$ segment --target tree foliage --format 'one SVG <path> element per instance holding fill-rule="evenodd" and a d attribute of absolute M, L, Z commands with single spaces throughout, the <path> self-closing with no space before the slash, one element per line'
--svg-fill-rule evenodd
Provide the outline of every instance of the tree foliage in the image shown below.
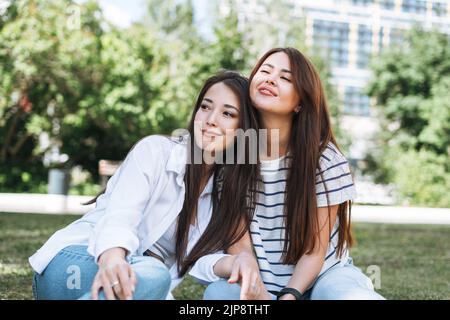
<path fill-rule="evenodd" d="M 176 128 L 185 127 L 200 88 L 205 79 L 221 69 L 233 69 L 247 74 L 257 58 L 251 54 L 252 46 L 260 45 L 247 37 L 248 31 L 242 27 L 238 18 L 239 13 L 234 1 L 229 1 L 230 11 L 214 20 L 214 39 L 203 39 L 194 25 L 194 13 L 191 1 L 163 1 L 147 0 L 147 10 L 142 20 L 123 30 L 108 23 L 96 1 L 81 2 L 72 0 L 51 1 L 39 0 L 15 0 L 0 13 L 0 191 L 21 191 L 44 192 L 48 168 L 54 166 L 79 166 L 90 173 L 95 181 L 98 177 L 98 160 L 103 159 L 121 160 L 136 141 L 149 134 L 160 133 L 169 134 Z M 294 28 L 290 31 L 291 42 Z"/>
<path fill-rule="evenodd" d="M 375 174 L 378 181 L 397 185 L 400 198 L 407 203 L 423 205 L 450 206 L 450 196 L 448 192 L 450 185 L 450 38 L 436 31 L 427 32 L 419 29 L 413 29 L 404 45 L 392 48 L 383 54 L 372 65 L 374 77 L 368 88 L 369 94 L 376 98 L 381 125 L 381 129 L 378 139 L 379 148 L 369 156 L 369 171 Z"/>

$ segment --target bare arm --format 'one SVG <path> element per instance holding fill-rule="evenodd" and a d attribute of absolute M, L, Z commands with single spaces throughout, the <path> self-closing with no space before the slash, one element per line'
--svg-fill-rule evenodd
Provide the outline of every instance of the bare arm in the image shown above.
<path fill-rule="evenodd" d="M 320 230 L 317 241 L 320 245 L 315 247 L 311 254 L 302 256 L 296 265 L 294 272 L 287 285 L 287 286 L 298 290 L 303 293 L 304 293 L 311 283 L 315 280 L 323 266 L 325 257 L 328 247 L 331 229 L 335 223 L 338 209 L 338 205 L 330 206 L 330 224 L 328 218 L 328 207 L 318 208 L 318 213 Z M 296 298 L 290 294 L 285 294 L 279 299 L 284 300 L 292 300 Z"/>
<path fill-rule="evenodd" d="M 224 278 L 228 278 L 231 276 L 233 265 L 235 261 L 237 256 L 242 253 L 246 253 L 253 257 L 253 246 L 251 240 L 250 233 L 247 231 L 241 239 L 232 246 L 228 248 L 226 252 L 231 255 L 221 259 L 215 264 L 214 269 L 214 273 L 218 276 Z"/>
<path fill-rule="evenodd" d="M 229 278 L 228 283 L 235 283 L 240 282 L 241 286 L 240 300 L 266 300 L 271 299 L 270 294 L 268 293 L 260 276 L 258 264 L 253 252 L 253 246 L 249 231 L 247 231 L 241 239 L 227 250 L 230 255 L 219 260 L 214 267 L 215 274 L 224 278 Z"/>

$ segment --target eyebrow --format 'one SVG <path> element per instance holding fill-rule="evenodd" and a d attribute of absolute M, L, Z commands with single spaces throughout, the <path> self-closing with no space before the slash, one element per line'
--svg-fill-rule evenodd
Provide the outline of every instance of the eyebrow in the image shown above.
<path fill-rule="evenodd" d="M 226 108 L 230 108 L 234 109 L 238 112 L 240 111 L 234 106 L 228 104 L 224 104 L 224 105 Z"/>
<path fill-rule="evenodd" d="M 238 113 L 239 111 L 237 107 L 236 109 L 236 107 L 229 104 L 225 104 L 223 105 L 227 108 L 231 108 L 235 109 Z M 206 100 L 208 102 L 213 103 L 213 101 L 212 100 L 208 98 L 204 98 L 204 100 Z"/>
<path fill-rule="evenodd" d="M 268 63 L 265 63 L 261 66 L 267 66 L 273 69 L 274 67 L 274 66 Z M 292 75 L 292 72 L 290 70 L 286 69 L 281 69 L 281 71 L 287 73 L 291 73 Z"/>

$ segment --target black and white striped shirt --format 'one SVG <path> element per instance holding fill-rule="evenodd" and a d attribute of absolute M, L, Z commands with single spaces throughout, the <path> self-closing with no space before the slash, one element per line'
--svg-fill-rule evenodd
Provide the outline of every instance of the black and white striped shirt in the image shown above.
<path fill-rule="evenodd" d="M 281 258 L 284 245 L 285 232 L 284 217 L 284 202 L 286 190 L 286 176 L 289 169 L 289 157 L 283 157 L 279 159 L 261 162 L 261 188 L 258 192 L 255 214 L 251 223 L 250 230 L 252 239 L 259 265 L 262 279 L 269 291 L 278 291 L 286 286 L 293 273 L 295 265 L 284 265 Z M 347 160 L 332 143 L 329 143 L 319 159 L 319 167 L 316 171 L 316 191 L 318 208 L 339 204 L 356 197 L 356 192 Z M 338 218 L 331 232 L 329 245 L 321 274 L 333 266 L 347 260 L 348 254 L 347 249 L 340 260 L 335 253 L 338 242 L 338 229 L 339 223 Z"/>

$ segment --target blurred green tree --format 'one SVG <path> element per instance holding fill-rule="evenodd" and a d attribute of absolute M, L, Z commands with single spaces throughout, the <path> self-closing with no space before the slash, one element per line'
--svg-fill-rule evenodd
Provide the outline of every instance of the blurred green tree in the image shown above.
<path fill-rule="evenodd" d="M 92 1 L 80 7 L 67 0 L 57 2 L 17 0 L 12 2 L 1 16 L 0 43 L 0 133 L 1 139 L 0 162 L 1 169 L 0 182 L 1 189 L 16 189 L 26 191 L 41 187 L 46 173 L 42 159 L 43 155 L 53 148 L 58 148 L 62 145 L 61 135 L 63 120 L 66 115 L 74 113 L 83 97 L 97 90 L 101 73 L 95 60 L 98 55 L 99 43 L 97 39 L 102 30 L 95 17 L 99 7 Z M 39 139 L 48 141 L 38 144 Z"/>
<path fill-rule="evenodd" d="M 415 205 L 450 206 L 450 196 L 447 192 L 450 188 L 450 41 L 448 37 L 436 31 L 426 31 L 416 28 L 411 31 L 403 45 L 390 48 L 377 59 L 373 61 L 372 68 L 374 76 L 368 88 L 368 93 L 377 100 L 377 110 L 380 119 L 381 129 L 377 138 L 379 147 L 368 156 L 368 172 L 374 175 L 377 182 L 392 183 L 397 186 L 400 200 Z"/>
<path fill-rule="evenodd" d="M 200 88 L 205 79 L 221 69 L 234 69 L 248 75 L 257 57 L 252 52 L 262 43 L 253 39 L 250 26 L 243 24 L 235 1 L 229 1 L 229 11 L 218 14 L 214 24 L 214 39 L 203 39 L 193 22 L 193 6 L 191 1 L 165 1 L 147 0 L 147 12 L 141 21 L 123 30 L 107 23 L 96 1 L 77 2 L 73 0 L 50 1 L 38 0 L 16 0 L 0 13 L 0 192 L 11 191 L 45 192 L 47 171 L 50 166 L 80 166 L 89 172 L 95 182 L 98 177 L 98 160 L 103 158 L 121 161 L 134 143 L 146 135 L 157 133 L 169 134 L 176 128 L 185 127 Z M 289 28 L 280 45 L 300 46 L 302 42 L 301 25 L 286 24 Z M 328 70 L 323 79 L 327 88 L 329 77 Z M 327 70 L 325 64 L 319 64 L 319 70 Z"/>

